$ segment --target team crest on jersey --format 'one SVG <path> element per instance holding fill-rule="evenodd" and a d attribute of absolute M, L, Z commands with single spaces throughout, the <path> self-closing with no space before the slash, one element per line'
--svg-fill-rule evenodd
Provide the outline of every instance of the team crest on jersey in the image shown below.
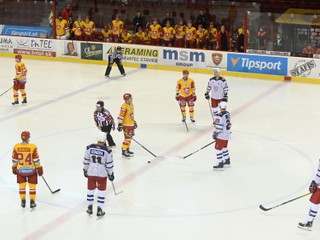
<path fill-rule="evenodd" d="M 223 55 L 220 53 L 212 53 L 212 60 L 215 65 L 218 66 L 221 62 L 223 58 Z"/>

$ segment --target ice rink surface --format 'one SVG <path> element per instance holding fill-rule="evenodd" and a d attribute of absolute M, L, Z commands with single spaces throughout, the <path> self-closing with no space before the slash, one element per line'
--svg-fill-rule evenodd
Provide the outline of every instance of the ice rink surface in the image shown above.
<path fill-rule="evenodd" d="M 228 240 L 232 239 L 261 240 L 279 239 L 284 240 L 318 240 L 320 235 L 320 217 L 315 219 L 313 230 L 309 232 L 297 228 L 297 222 L 305 220 L 309 209 L 308 196 L 264 213 L 257 206 L 271 207 L 308 192 L 308 187 L 316 172 L 319 157 L 320 115 L 320 85 L 227 77 L 230 90 L 228 108 L 232 118 L 232 138 L 229 144 L 232 167 L 222 172 L 214 172 L 212 168 L 215 157 L 213 144 L 185 159 L 180 158 L 211 142 L 213 128 L 208 102 L 203 96 L 210 75 L 191 72 L 190 77 L 195 80 L 198 99 L 195 108 L 195 125 L 187 121 L 190 131 L 186 132 L 175 96 L 176 81 L 181 77 L 181 72 L 141 69 L 126 69 L 127 77 L 121 77 L 115 65 L 112 70 L 110 79 L 104 79 L 105 65 L 96 65 L 23 59 L 28 69 L 27 86 L 28 102 L 27 106 L 11 106 L 12 92 L 5 93 L 0 99 L 0 210 L 1 239 L 74 239 L 81 240 L 94 239 L 147 240 L 180 239 L 187 240 L 202 239 Z M 117 145 L 114 151 L 116 192 L 124 192 L 115 196 L 110 184 L 108 188 L 105 208 L 106 216 L 99 220 L 86 215 L 86 181 L 82 171 L 85 146 L 96 142 L 97 129 L 93 121 L 93 111 L 98 100 L 104 100 L 106 107 L 116 119 L 123 101 L 121 96 L 127 92 L 132 93 L 135 106 L 135 117 L 138 124 L 135 139 L 159 157 L 154 157 L 134 142 L 131 147 L 136 156 L 129 160 L 121 158 L 122 133 L 112 132 Z M 52 195 L 40 177 L 37 188 L 37 210 L 21 209 L 15 175 L 11 171 L 11 154 L 14 144 L 20 141 L 20 133 L 24 130 L 31 131 L 31 141 L 37 144 L 46 179 L 53 190 L 61 188 L 59 193 Z M 10 88 L 14 74 L 14 58 L 0 58 L 0 85 L 1 93 Z"/>

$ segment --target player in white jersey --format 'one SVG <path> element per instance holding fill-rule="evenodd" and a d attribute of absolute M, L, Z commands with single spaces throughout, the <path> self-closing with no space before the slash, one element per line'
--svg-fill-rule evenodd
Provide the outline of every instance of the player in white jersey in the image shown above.
<path fill-rule="evenodd" d="M 90 216 L 93 212 L 93 205 L 95 189 L 98 188 L 97 211 L 97 216 L 101 217 L 106 214 L 103 210 L 105 199 L 107 183 L 107 177 L 110 181 L 114 181 L 113 162 L 113 157 L 112 152 L 106 145 L 106 134 L 102 132 L 99 132 L 97 138 L 98 143 L 89 145 L 86 148 L 83 164 L 84 164 L 83 170 L 84 172 L 84 176 L 88 178 L 87 185 L 87 196 L 88 208 L 86 211 Z"/>
<path fill-rule="evenodd" d="M 320 159 L 319 161 L 318 169 L 314 179 L 311 183 L 309 187 L 309 190 L 312 194 L 310 198 L 310 207 L 309 212 L 307 218 L 305 222 L 300 222 L 298 225 L 299 228 L 307 230 L 311 230 L 313 223 L 313 221 L 315 218 L 319 209 L 320 203 L 320 188 L 319 190 L 320 184 Z"/>
<path fill-rule="evenodd" d="M 209 83 L 208 81 L 207 89 L 205 93 L 205 97 L 208 101 L 209 99 L 209 92 L 211 92 L 211 104 L 212 112 L 215 120 L 215 116 L 219 113 L 219 108 L 218 104 L 222 101 L 228 102 L 228 92 L 229 90 L 227 82 L 225 78 L 220 75 L 220 69 L 218 68 L 214 68 L 214 77 L 210 78 Z"/>
<path fill-rule="evenodd" d="M 215 139 L 216 161 L 214 167 L 213 165 L 214 170 L 222 169 L 225 166 L 223 165 L 230 166 L 230 160 L 228 148 L 228 141 L 230 138 L 230 134 L 231 124 L 230 113 L 226 110 L 227 102 L 223 101 L 219 103 L 219 104 L 221 111 L 216 116 L 215 125 L 215 129 L 213 133 L 213 139 Z"/>

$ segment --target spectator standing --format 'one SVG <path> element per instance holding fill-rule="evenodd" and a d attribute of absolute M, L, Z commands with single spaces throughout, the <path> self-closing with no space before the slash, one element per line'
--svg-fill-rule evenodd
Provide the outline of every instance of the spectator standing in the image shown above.
<path fill-rule="evenodd" d="M 69 18 L 72 17 L 72 11 L 71 4 L 69 3 L 67 3 L 64 8 L 61 12 L 61 14 L 64 20 L 65 19 L 67 22 Z"/>
<path fill-rule="evenodd" d="M 165 27 L 167 23 L 167 21 L 170 21 L 171 26 L 174 26 L 175 22 L 170 13 L 168 12 L 167 11 L 166 16 L 162 21 L 162 27 Z"/>
<path fill-rule="evenodd" d="M 230 35 L 228 31 L 226 31 L 224 26 L 222 25 L 219 32 L 218 31 L 217 38 L 217 49 L 224 51 L 228 51 L 230 47 Z"/>
<path fill-rule="evenodd" d="M 141 27 L 143 29 L 145 26 L 145 18 L 142 16 L 141 11 L 137 11 L 136 14 L 136 15 L 133 20 L 134 31 L 135 33 L 138 32 L 138 28 Z"/>
<path fill-rule="evenodd" d="M 202 25 L 204 29 L 205 28 L 207 27 L 207 20 L 205 15 L 204 14 L 204 10 L 202 9 L 201 8 L 200 13 L 196 18 L 196 27 L 198 28 L 199 25 Z"/>

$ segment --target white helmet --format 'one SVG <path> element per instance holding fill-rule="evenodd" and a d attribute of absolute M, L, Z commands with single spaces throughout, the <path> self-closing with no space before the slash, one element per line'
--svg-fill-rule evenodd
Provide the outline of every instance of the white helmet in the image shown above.
<path fill-rule="evenodd" d="M 227 102 L 223 101 L 222 100 L 219 104 L 220 108 L 225 110 L 227 106 Z"/>
<path fill-rule="evenodd" d="M 106 141 L 106 133 L 102 132 L 99 132 L 97 136 L 97 141 L 103 143 L 107 142 Z"/>
<path fill-rule="evenodd" d="M 216 72 L 220 73 L 220 69 L 218 68 L 213 68 L 213 72 L 215 73 Z"/>

